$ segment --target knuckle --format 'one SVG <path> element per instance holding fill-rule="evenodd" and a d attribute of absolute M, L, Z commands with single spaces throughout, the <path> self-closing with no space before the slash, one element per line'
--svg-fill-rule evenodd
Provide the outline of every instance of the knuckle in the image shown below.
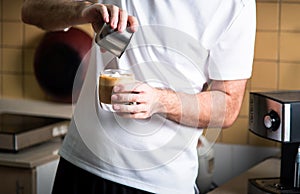
<path fill-rule="evenodd" d="M 132 112 L 136 113 L 139 112 L 139 107 L 137 105 L 133 105 L 132 108 Z"/>
<path fill-rule="evenodd" d="M 121 13 L 124 17 L 127 16 L 127 11 L 122 9 L 119 9 L 120 15 Z"/>
<path fill-rule="evenodd" d="M 138 102 L 139 98 L 138 95 L 133 94 L 132 97 L 132 101 L 134 102 Z"/>
<path fill-rule="evenodd" d="M 110 4 L 108 7 L 113 10 L 119 10 L 119 7 L 115 6 L 117 5 Z"/>
<path fill-rule="evenodd" d="M 109 7 L 105 4 L 99 4 L 99 7 L 102 9 L 107 9 Z"/>
<path fill-rule="evenodd" d="M 119 101 L 123 98 L 118 94 L 112 94 L 114 95 L 114 99 L 115 101 Z"/>

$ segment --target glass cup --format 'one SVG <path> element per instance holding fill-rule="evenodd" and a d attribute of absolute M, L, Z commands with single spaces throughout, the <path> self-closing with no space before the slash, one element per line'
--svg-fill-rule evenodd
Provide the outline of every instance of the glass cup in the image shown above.
<path fill-rule="evenodd" d="M 99 91 L 98 89 L 99 95 L 99 99 L 101 108 L 107 111 L 114 112 L 113 108 L 112 107 L 111 98 L 113 91 L 113 87 L 118 84 L 129 84 L 134 82 L 135 78 L 134 79 L 134 75 L 130 70 L 118 69 L 106 69 L 100 74 L 99 83 Z"/>

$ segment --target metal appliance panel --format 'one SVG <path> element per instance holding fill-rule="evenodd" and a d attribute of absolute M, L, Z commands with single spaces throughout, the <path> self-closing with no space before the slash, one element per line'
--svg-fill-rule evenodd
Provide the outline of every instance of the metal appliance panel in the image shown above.
<path fill-rule="evenodd" d="M 281 142 L 300 142 L 300 91 L 285 91 L 283 92 L 251 92 L 250 95 L 249 122 L 249 129 L 254 133 L 262 137 L 273 140 Z"/>
<path fill-rule="evenodd" d="M 280 177 L 270 179 L 270 178 L 255 179 L 249 180 L 248 194 L 257 194 L 261 193 L 265 194 L 276 193 L 285 193 L 289 194 L 294 193 L 300 193 L 300 188 L 294 186 L 295 181 L 297 177 L 295 178 L 297 168 L 296 168 L 296 156 L 298 151 L 300 140 L 300 91 L 278 91 L 274 92 L 251 92 L 250 95 L 249 120 L 249 130 L 261 137 L 281 142 L 281 162 Z"/>

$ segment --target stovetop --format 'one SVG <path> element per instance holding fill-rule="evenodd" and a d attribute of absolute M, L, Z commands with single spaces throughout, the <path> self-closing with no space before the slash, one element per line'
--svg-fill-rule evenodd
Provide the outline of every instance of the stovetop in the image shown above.
<path fill-rule="evenodd" d="M 26 148 L 48 141 L 54 138 L 63 137 L 67 132 L 70 120 L 69 119 L 57 118 L 42 116 L 31 115 L 10 113 L 0 113 L 0 151 L 18 151 L 22 149 Z"/>

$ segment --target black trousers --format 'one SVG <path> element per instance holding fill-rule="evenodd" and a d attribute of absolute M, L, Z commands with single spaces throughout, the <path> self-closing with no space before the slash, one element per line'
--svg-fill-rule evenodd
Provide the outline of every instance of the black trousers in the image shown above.
<path fill-rule="evenodd" d="M 104 179 L 88 172 L 72 164 L 65 160 L 66 159 L 61 158 L 59 162 L 55 179 L 53 187 L 52 194 L 151 194 L 151 193 L 123 185 Z"/>

